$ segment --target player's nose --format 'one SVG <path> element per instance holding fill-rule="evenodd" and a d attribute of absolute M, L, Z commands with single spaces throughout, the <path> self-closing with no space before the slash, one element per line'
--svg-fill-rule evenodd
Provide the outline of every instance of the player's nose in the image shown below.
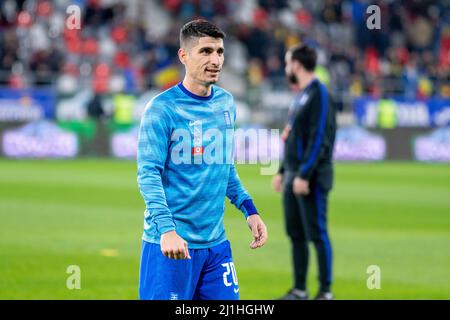
<path fill-rule="evenodd" d="M 219 53 L 212 53 L 210 57 L 210 61 L 211 65 L 212 65 L 216 67 L 220 66 L 220 58 L 218 54 Z"/>

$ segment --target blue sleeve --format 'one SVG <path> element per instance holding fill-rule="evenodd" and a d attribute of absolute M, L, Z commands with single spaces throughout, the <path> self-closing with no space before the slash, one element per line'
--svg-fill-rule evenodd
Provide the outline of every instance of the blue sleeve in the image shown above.
<path fill-rule="evenodd" d="M 238 175 L 234 163 L 230 167 L 230 171 L 229 175 L 227 188 L 226 192 L 226 196 L 230 199 L 231 203 L 237 208 L 242 211 L 246 219 L 250 215 L 254 214 L 258 214 L 257 210 L 254 205 L 252 199 L 248 193 L 242 185 Z"/>
<path fill-rule="evenodd" d="M 162 234 L 175 229 L 175 225 L 170 211 L 167 204 L 162 182 L 162 176 L 168 152 L 171 132 L 171 121 L 170 116 L 167 111 L 167 105 L 163 105 L 152 100 L 146 109 L 142 118 L 139 133 L 139 140 L 137 156 L 138 178 L 137 177 L 140 193 L 144 199 L 147 211 L 146 218 L 154 222 L 158 233 Z"/>

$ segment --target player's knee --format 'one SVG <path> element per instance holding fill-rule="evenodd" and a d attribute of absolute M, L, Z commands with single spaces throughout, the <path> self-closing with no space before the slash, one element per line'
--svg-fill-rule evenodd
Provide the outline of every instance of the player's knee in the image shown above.
<path fill-rule="evenodd" d="M 293 232 L 288 232 L 288 236 L 290 237 L 292 242 L 296 242 L 298 243 L 303 242 L 307 242 L 307 238 L 301 233 L 299 232 L 295 232 L 291 231 Z"/>
<path fill-rule="evenodd" d="M 320 233 L 312 235 L 311 240 L 316 246 L 324 245 L 328 244 L 329 240 L 328 235 L 325 231 L 324 233 Z"/>

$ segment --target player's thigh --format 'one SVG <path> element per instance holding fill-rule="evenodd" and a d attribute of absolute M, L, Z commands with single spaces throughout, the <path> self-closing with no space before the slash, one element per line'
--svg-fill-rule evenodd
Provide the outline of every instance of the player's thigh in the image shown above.
<path fill-rule="evenodd" d="M 295 238 L 306 239 L 304 222 L 305 223 L 304 213 L 302 210 L 302 205 L 297 196 L 294 195 L 292 191 L 292 183 L 287 182 L 284 187 L 283 194 L 283 207 L 285 219 L 285 228 L 287 233 L 289 237 Z"/>
<path fill-rule="evenodd" d="M 195 291 L 195 285 L 200 275 L 200 268 L 196 266 L 201 262 L 201 256 L 197 255 L 195 250 L 190 250 L 191 260 L 181 260 L 169 259 L 163 255 L 158 244 L 149 243 L 143 240 L 140 269 L 139 282 L 139 299 L 144 300 L 191 300 Z"/>
<path fill-rule="evenodd" d="M 197 286 L 197 290 L 194 296 L 194 299 L 203 300 L 239 300 L 239 288 L 237 274 L 232 256 L 230 244 L 227 240 L 219 245 L 210 249 L 210 253 L 206 264 L 202 272 Z"/>

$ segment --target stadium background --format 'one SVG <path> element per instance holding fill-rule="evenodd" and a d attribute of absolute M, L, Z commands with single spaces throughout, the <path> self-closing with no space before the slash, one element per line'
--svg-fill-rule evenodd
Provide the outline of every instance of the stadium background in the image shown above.
<path fill-rule="evenodd" d="M 330 202 L 330 227 L 335 253 L 335 294 L 340 299 L 450 299 L 450 163 L 450 7 L 446 1 L 283 0 L 277 1 L 263 0 L 121 1 L 109 0 L 87 1 L 4 0 L 0 8 L 0 299 L 136 299 L 143 203 L 137 190 L 135 162 L 136 128 L 146 102 L 159 92 L 181 80 L 184 72 L 177 61 L 178 29 L 193 17 L 204 17 L 216 23 L 226 31 L 226 63 L 219 84 L 235 95 L 238 106 L 237 125 L 241 128 L 282 128 L 292 95 L 284 78 L 284 50 L 295 43 L 307 43 L 317 48 L 319 56 L 318 76 L 327 85 L 340 112 L 336 150 L 336 184 Z M 226 226 L 234 251 L 242 299 L 271 299 L 284 293 L 290 286 L 291 275 L 288 242 L 284 233 L 280 197 L 270 189 L 270 176 L 261 176 L 258 164 L 239 166 L 239 173 L 264 217 L 270 231 L 270 241 L 263 250 L 249 252 L 250 235 L 241 214 L 227 205 Z M 66 286 L 68 265 L 78 265 L 81 269 L 81 290 L 69 290 Z M 381 29 L 371 30 L 366 26 L 368 5 L 377 5 L 380 10 Z M 370 290 L 366 284 L 370 264 L 381 268 L 381 289 Z M 67 26 L 73 12 L 66 9 L 73 4 L 81 11 L 79 30 Z M 314 264 L 310 277 L 311 291 L 316 290 Z M 264 161 L 244 144 L 237 147 Z"/>

